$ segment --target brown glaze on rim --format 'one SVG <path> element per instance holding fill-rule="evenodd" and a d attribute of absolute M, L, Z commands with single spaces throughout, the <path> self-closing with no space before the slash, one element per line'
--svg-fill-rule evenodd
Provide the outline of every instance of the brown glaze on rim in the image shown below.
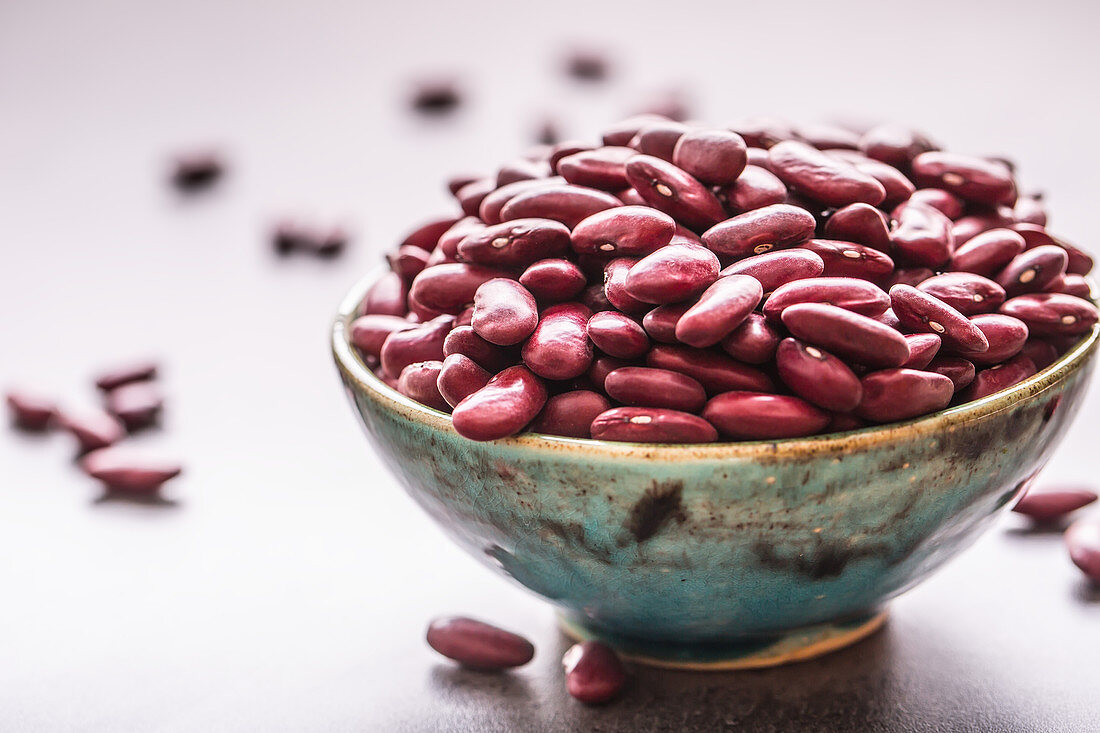
<path fill-rule="evenodd" d="M 785 455 L 832 454 L 868 447 L 884 442 L 897 442 L 925 437 L 934 438 L 961 425 L 992 416 L 1027 400 L 1031 400 L 1077 371 L 1095 354 L 1100 336 L 1100 324 L 1096 324 L 1091 332 L 1047 368 L 1017 385 L 979 400 L 907 421 L 865 428 L 853 431 L 779 440 L 694 444 L 627 443 L 562 437 L 535 433 L 526 433 L 492 442 L 532 450 L 601 452 L 608 456 L 673 460 L 687 459 L 758 458 L 770 461 Z M 380 266 L 355 284 L 341 303 L 332 331 L 333 354 L 341 373 L 375 401 L 406 418 L 460 438 L 452 425 L 450 415 L 418 403 L 389 387 L 371 372 L 355 352 L 348 339 L 348 328 L 369 288 L 386 269 Z"/>

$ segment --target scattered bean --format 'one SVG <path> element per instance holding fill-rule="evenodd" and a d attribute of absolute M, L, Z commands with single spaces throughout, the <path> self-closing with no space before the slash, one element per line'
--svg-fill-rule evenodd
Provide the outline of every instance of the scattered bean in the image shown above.
<path fill-rule="evenodd" d="M 571 696 L 587 704 L 598 704 L 607 702 L 616 696 L 624 686 L 626 678 L 626 672 L 620 660 L 613 650 L 598 641 L 585 641 L 572 646 L 564 655 L 562 661 L 565 672 L 567 690 Z"/>
<path fill-rule="evenodd" d="M 102 482 L 109 492 L 146 495 L 156 493 L 165 482 L 179 475 L 182 471 L 182 467 L 179 463 L 129 448 L 119 447 L 103 447 L 90 452 L 82 458 L 80 465 L 84 472 Z"/>
<path fill-rule="evenodd" d="M 1064 539 L 1072 561 L 1093 583 L 1100 583 L 1100 522 L 1095 518 L 1084 518 L 1076 521 L 1065 531 Z"/>
<path fill-rule="evenodd" d="M 1092 489 L 1079 487 L 1057 487 L 1040 489 L 1030 488 L 1011 510 L 1029 517 L 1038 522 L 1050 522 L 1061 519 L 1073 512 L 1098 500 L 1098 493 Z"/>
<path fill-rule="evenodd" d="M 6 400 L 13 424 L 18 428 L 29 431 L 44 431 L 51 426 L 57 413 L 56 405 L 52 400 L 33 393 L 21 390 L 11 390 L 6 393 Z"/>
<path fill-rule="evenodd" d="M 430 647 L 439 653 L 469 668 L 481 670 L 497 670 L 518 667 L 527 663 L 534 657 L 535 647 L 525 638 L 478 620 L 462 617 L 440 617 L 432 620 L 428 628 L 426 639 Z"/>

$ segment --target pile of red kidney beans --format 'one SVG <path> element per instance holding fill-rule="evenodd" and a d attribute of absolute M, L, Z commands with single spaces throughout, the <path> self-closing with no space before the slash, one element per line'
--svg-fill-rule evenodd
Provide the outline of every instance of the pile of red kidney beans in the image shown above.
<path fill-rule="evenodd" d="M 408 397 L 452 414 L 456 431 L 473 440 L 493 440 L 524 431 L 618 441 L 681 443 L 799 437 L 909 419 L 1001 391 L 1045 368 L 1092 329 L 1098 318 L 1086 280 L 1092 257 L 1048 232 L 1041 197 L 1019 193 L 1010 162 L 947 152 L 917 131 L 889 124 L 858 133 L 834 126 L 792 126 L 776 120 L 750 120 L 719 129 L 642 114 L 605 129 L 600 146 L 571 142 L 537 147 L 488 176 L 458 178 L 449 184 L 464 216 L 431 221 L 411 233 L 389 257 L 390 271 L 371 287 L 350 337 L 376 375 Z"/>

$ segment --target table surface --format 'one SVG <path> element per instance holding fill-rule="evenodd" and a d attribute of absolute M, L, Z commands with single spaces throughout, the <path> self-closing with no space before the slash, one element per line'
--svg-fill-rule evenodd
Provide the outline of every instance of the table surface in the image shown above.
<path fill-rule="evenodd" d="M 686 87 L 701 117 L 719 121 L 750 113 L 912 120 L 960 151 L 1015 152 L 1025 180 L 1046 187 L 1057 231 L 1086 244 L 1097 241 L 1100 148 L 1093 143 L 1100 102 L 1078 79 L 1100 61 L 1093 35 L 1097 10 L 1075 2 L 972 4 L 935 0 L 903 8 L 871 3 L 736 6 L 732 3 L 466 3 L 56 2 L 0 2 L 0 382 L 38 387 L 74 405 L 94 399 L 89 375 L 119 359 L 150 354 L 161 358 L 168 401 L 164 427 L 136 440 L 184 459 L 186 471 L 155 505 L 104 500 L 72 464 L 73 446 L 65 436 L 0 435 L 0 729 L 24 731 L 361 730 L 410 731 L 584 730 L 1085 731 L 1097 726 L 1100 595 L 1072 568 L 1057 533 L 1033 532 L 1012 515 L 932 579 L 895 602 L 887 630 L 850 649 L 816 661 L 769 671 L 706 675 L 637 669 L 623 698 L 606 708 L 587 709 L 564 695 L 558 665 L 564 647 L 548 607 L 455 551 L 384 470 L 353 420 L 326 348 L 330 318 L 343 294 L 414 222 L 452 208 L 439 182 L 450 172 L 483 168 L 516 154 L 548 113 L 572 136 L 593 137 L 600 126 L 667 88 Z M 531 636 L 539 649 L 533 664 L 511 675 L 460 671 L 431 653 L 421 639 L 428 619 L 442 613 L 476 614 Z M 278 260 L 266 242 L 272 220 L 287 213 L 350 226 L 354 248 L 340 261 Z M 164 184 L 169 152 L 210 143 L 224 148 L 232 169 L 207 195 L 180 198 Z M 1094 482 L 1100 394 L 1096 389 L 1043 476 L 1047 482 Z M 468 102 L 452 117 L 423 121 L 405 110 L 410 81 L 439 73 L 460 79 Z M 618 64 L 607 84 L 576 85 L 560 74 L 560 56 L 574 42 L 606 48 Z"/>

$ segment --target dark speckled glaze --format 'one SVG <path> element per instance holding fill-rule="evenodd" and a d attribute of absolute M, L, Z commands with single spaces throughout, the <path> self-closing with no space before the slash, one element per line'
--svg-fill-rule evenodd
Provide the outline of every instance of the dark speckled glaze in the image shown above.
<path fill-rule="evenodd" d="M 372 376 L 347 343 L 347 327 L 370 279 L 351 292 L 334 327 L 333 346 L 341 376 L 374 446 L 417 502 L 466 550 L 561 608 L 568 629 L 609 639 L 641 656 L 707 661 L 706 649 L 751 649 L 823 624 L 842 627 L 873 617 L 886 601 L 917 583 L 976 538 L 1042 466 L 1072 420 L 1094 365 L 1097 329 L 1056 363 L 1020 385 L 982 400 L 905 423 L 807 439 L 684 446 L 609 443 L 530 434 L 483 444 L 464 439 L 452 429 L 449 416 L 408 400 Z"/>

